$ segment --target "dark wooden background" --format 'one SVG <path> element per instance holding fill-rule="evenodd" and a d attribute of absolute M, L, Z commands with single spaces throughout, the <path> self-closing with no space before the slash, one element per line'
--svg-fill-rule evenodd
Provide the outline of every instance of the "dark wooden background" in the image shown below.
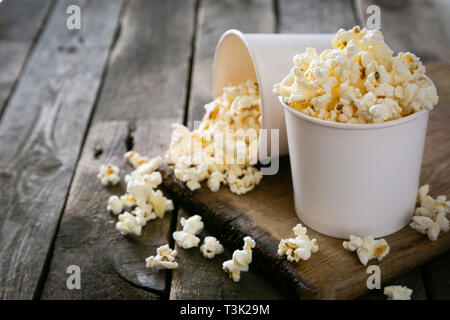
<path fill-rule="evenodd" d="M 221 264 L 235 248 L 226 248 L 226 255 L 212 260 L 204 259 L 197 249 L 179 250 L 179 270 L 157 272 L 145 268 L 144 258 L 153 254 L 158 246 L 169 242 L 180 217 L 186 214 L 180 207 L 163 219 L 148 223 L 141 238 L 123 238 L 114 229 L 114 217 L 105 211 L 108 195 L 122 193 L 124 186 L 103 189 L 95 176 L 101 163 L 120 164 L 123 173 L 130 169 L 123 163 L 122 154 L 131 148 L 151 156 L 163 153 L 169 144 L 170 124 L 177 121 L 189 124 L 202 117 L 203 104 L 211 99 L 211 68 L 215 45 L 223 32 L 231 27 L 247 32 L 319 33 L 365 24 L 367 5 L 375 3 L 381 7 L 382 30 L 389 45 L 396 51 L 412 50 L 426 63 L 437 62 L 450 63 L 450 3 L 445 0 L 402 1 L 232 0 L 219 1 L 205 0 L 77 0 L 4 0 L 0 5 L 0 196 L 0 298 L 7 299 L 241 299 L 247 298 L 274 299 L 293 297 L 286 289 L 257 273 L 249 271 L 238 284 L 231 282 L 221 269 Z M 392 282 L 414 288 L 414 299 L 450 299 L 450 254 L 448 253 Z M 66 29 L 66 8 L 72 4 L 80 5 L 82 25 L 81 31 Z M 81 290 L 68 290 L 66 268 L 72 264 L 80 266 L 82 274 Z M 361 297 L 365 299 L 385 299 L 379 290 Z"/>

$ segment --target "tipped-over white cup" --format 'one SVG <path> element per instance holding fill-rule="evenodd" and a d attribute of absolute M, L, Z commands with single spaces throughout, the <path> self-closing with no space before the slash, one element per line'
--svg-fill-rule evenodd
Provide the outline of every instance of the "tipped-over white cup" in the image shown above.
<path fill-rule="evenodd" d="M 233 29 L 225 32 L 220 39 L 216 48 L 213 70 L 213 92 L 214 98 L 222 94 L 222 88 L 228 85 L 237 85 L 250 79 L 258 82 L 261 96 L 262 129 L 279 129 L 279 156 L 288 154 L 288 148 L 284 116 L 284 112 L 272 92 L 273 85 L 285 76 L 293 66 L 293 55 L 304 52 L 307 47 L 313 47 L 320 51 L 331 47 L 331 42 L 334 36 L 333 34 L 249 34 Z M 271 146 L 270 133 L 267 137 L 267 149 L 265 154 L 272 157 L 277 155 L 270 155 Z"/>
<path fill-rule="evenodd" d="M 327 121 L 305 115 L 284 103 L 280 96 L 279 100 L 284 107 L 285 113 L 296 212 L 301 221 L 318 232 L 338 238 L 348 239 L 349 235 L 382 237 L 400 230 L 410 222 L 415 207 L 429 111 L 423 110 L 396 120 L 372 124 L 350 124 Z M 284 82 L 291 81 L 286 77 Z"/>

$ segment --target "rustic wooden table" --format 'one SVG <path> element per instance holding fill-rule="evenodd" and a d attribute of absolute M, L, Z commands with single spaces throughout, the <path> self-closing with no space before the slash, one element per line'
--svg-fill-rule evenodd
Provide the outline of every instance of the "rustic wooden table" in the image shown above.
<path fill-rule="evenodd" d="M 450 62 L 450 4 L 444 0 L 381 2 L 377 1 L 257 0 L 252 1 L 170 0 L 94 0 L 4 0 L 0 4 L 0 191 L 2 207 L 0 215 L 0 297 L 4 299 L 243 299 L 247 298 L 274 299 L 293 297 L 283 287 L 258 273 L 250 272 L 245 275 L 245 283 L 232 283 L 221 270 L 221 261 L 202 259 L 197 251 L 184 251 L 181 263 L 191 266 L 170 272 L 154 272 L 144 268 L 144 258 L 153 254 L 158 246 L 169 242 L 178 219 L 184 212 L 178 210 L 148 225 L 141 238 L 123 238 L 114 230 L 113 217 L 105 211 L 107 195 L 120 193 L 124 187 L 102 188 L 95 176 L 101 163 L 117 163 L 126 172 L 121 155 L 131 148 L 151 156 L 164 153 L 169 141 L 171 122 L 189 123 L 202 117 L 203 104 L 211 99 L 211 68 L 215 44 L 226 29 L 235 28 L 248 32 L 266 32 L 301 33 L 332 32 L 358 24 L 365 25 L 366 7 L 373 2 L 382 8 L 382 29 L 388 42 L 395 51 L 412 50 L 426 62 Z M 414 289 L 414 299 L 450 299 L 450 283 L 448 272 L 450 257 L 448 253 L 393 281 Z M 80 290 L 69 290 L 66 286 L 68 265 L 77 265 L 81 267 L 82 285 Z M 67 6 L 75 4 L 81 8 L 81 30 L 67 30 Z M 360 298 L 365 299 L 385 299 L 378 290 Z"/>

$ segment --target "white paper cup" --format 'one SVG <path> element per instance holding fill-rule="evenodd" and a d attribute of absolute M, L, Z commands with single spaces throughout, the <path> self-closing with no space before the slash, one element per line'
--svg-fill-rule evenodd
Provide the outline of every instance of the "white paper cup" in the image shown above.
<path fill-rule="evenodd" d="M 406 226 L 411 220 L 415 206 L 429 111 L 423 110 L 398 120 L 374 124 L 348 124 L 331 122 L 307 116 L 287 105 L 280 99 L 280 103 L 284 106 L 294 193 L 295 209 L 300 220 L 314 230 L 333 237 L 348 239 L 349 235 L 381 237 L 395 232 Z"/>
<path fill-rule="evenodd" d="M 282 108 L 277 101 L 277 97 L 272 94 L 273 85 L 283 79 L 293 66 L 293 56 L 298 53 L 304 52 L 307 47 L 315 47 L 319 52 L 327 48 L 331 48 L 331 42 L 334 36 L 333 34 L 251 34 L 243 33 L 237 30 L 228 30 L 221 37 L 216 48 L 213 70 L 213 92 L 214 98 L 222 94 L 222 88 L 228 85 L 237 85 L 249 79 L 258 82 L 261 96 L 262 120 L 261 129 L 279 129 L 279 156 L 288 154 L 288 148 L 284 115 Z M 271 145 L 270 136 L 268 136 L 266 154 L 270 155 Z"/>

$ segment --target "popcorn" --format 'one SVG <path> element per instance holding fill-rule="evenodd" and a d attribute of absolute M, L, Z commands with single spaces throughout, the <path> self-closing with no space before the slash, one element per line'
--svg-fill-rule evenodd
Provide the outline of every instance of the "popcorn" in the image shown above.
<path fill-rule="evenodd" d="M 124 156 L 125 161 L 130 164 L 135 168 L 136 168 L 145 163 L 149 161 L 150 160 L 146 157 L 142 156 L 138 153 L 134 151 L 128 151 Z"/>
<path fill-rule="evenodd" d="M 411 300 L 411 296 L 413 292 L 413 290 L 408 288 L 405 286 L 399 286 L 393 285 L 395 286 L 389 286 L 384 288 L 384 294 L 388 296 L 388 300 Z"/>
<path fill-rule="evenodd" d="M 201 239 L 195 236 L 200 233 L 204 227 L 204 223 L 201 221 L 201 217 L 199 215 L 195 215 L 187 219 L 181 218 L 180 222 L 183 227 L 183 231 L 177 231 L 173 233 L 173 237 L 177 244 L 179 246 L 185 249 L 188 249 L 193 247 L 197 247 Z"/>
<path fill-rule="evenodd" d="M 316 239 L 310 239 L 307 234 L 307 228 L 303 227 L 301 224 L 297 224 L 293 229 L 296 238 L 283 239 L 280 241 L 278 249 L 278 255 L 282 256 L 283 255 L 287 256 L 288 261 L 297 262 L 301 259 L 303 260 L 307 260 L 311 257 L 311 253 L 314 253 L 318 251 L 319 247 Z"/>
<path fill-rule="evenodd" d="M 223 253 L 224 249 L 224 248 L 216 238 L 212 236 L 208 236 L 204 238 L 204 243 L 200 246 L 200 250 L 205 257 L 211 259 L 215 257 L 215 256 Z"/>
<path fill-rule="evenodd" d="M 120 232 L 123 235 L 129 234 L 133 234 L 139 236 L 141 235 L 142 227 L 142 226 L 138 221 L 135 216 L 131 214 L 128 212 L 123 212 L 125 213 L 118 215 L 119 220 L 116 224 L 116 230 Z"/>
<path fill-rule="evenodd" d="M 223 264 L 223 270 L 228 273 L 230 278 L 235 282 L 240 281 L 240 273 L 248 271 L 249 265 L 252 261 L 252 250 L 256 245 L 255 241 L 250 237 L 248 236 L 244 238 L 244 245 L 242 250 L 238 250 L 234 251 L 233 255 L 231 260 L 225 261 Z"/>
<path fill-rule="evenodd" d="M 119 182 L 120 182 L 120 178 L 119 173 L 120 171 L 118 167 L 113 165 L 101 165 L 100 168 L 99 172 L 97 176 L 100 180 L 101 184 L 104 186 L 106 186 L 110 184 L 115 185 Z"/>
<path fill-rule="evenodd" d="M 376 240 L 371 236 L 367 236 L 362 239 L 354 235 L 350 235 L 350 241 L 343 241 L 343 247 L 348 250 L 357 252 L 358 257 L 362 264 L 366 266 L 369 260 L 377 258 L 379 262 L 380 261 L 389 254 L 390 250 L 388 243 L 384 239 L 380 239 Z"/>
<path fill-rule="evenodd" d="M 307 48 L 305 52 L 293 57 L 294 66 L 290 73 L 290 78 L 287 83 L 276 83 L 273 88 L 273 93 L 280 96 L 285 103 L 306 115 L 329 121 L 349 123 L 374 123 L 398 119 L 423 109 L 431 110 L 438 101 L 436 87 L 424 78 L 425 68 L 418 57 L 409 52 L 400 52 L 397 56 L 393 56 L 393 52 L 385 43 L 382 33 L 378 30 L 369 30 L 356 26 L 348 31 L 340 29 L 336 34 L 332 44 L 334 48 L 325 50 L 319 55 L 314 48 Z"/>
<path fill-rule="evenodd" d="M 107 210 L 115 214 L 118 214 L 122 212 L 123 208 L 123 204 L 119 197 L 115 195 L 113 195 L 108 199 L 108 203 Z"/>
<path fill-rule="evenodd" d="M 123 235 L 131 233 L 140 236 L 142 229 L 148 221 L 164 217 L 165 212 L 174 209 L 173 202 L 169 199 L 165 198 L 162 192 L 156 189 L 162 182 L 162 177 L 159 171 L 155 171 L 163 161 L 161 157 L 157 157 L 150 159 L 140 156 L 137 152 L 129 151 L 123 157 L 137 169 L 124 177 L 127 185 L 127 193 L 119 197 L 113 196 L 109 198 L 107 210 L 117 214 L 121 213 L 125 207 L 129 210 L 119 216 L 119 221 L 116 225 L 116 229 Z"/>
<path fill-rule="evenodd" d="M 417 201 L 419 206 L 416 208 L 414 216 L 410 225 L 410 227 L 419 232 L 428 236 L 429 240 L 434 241 L 438 239 L 440 232 L 447 232 L 449 229 L 449 222 L 447 215 L 450 211 L 450 203 L 444 195 L 440 195 L 435 199 L 428 194 L 430 190 L 429 185 L 421 186 L 418 191 Z"/>
<path fill-rule="evenodd" d="M 173 124 L 171 142 L 170 147 L 166 154 L 166 158 L 171 165 L 177 179 L 185 183 L 188 188 L 193 191 L 201 188 L 201 182 L 207 180 L 207 187 L 214 192 L 218 191 L 221 185 L 228 185 L 232 193 L 243 194 L 253 189 L 261 180 L 262 176 L 259 170 L 251 166 L 257 162 L 261 111 L 260 113 L 260 98 L 257 84 L 249 81 L 238 86 L 223 87 L 223 95 L 205 105 L 205 114 L 199 128 L 191 132 L 188 128 L 180 124 Z"/>
<path fill-rule="evenodd" d="M 174 269 L 178 268 L 178 264 L 175 260 L 176 255 L 178 251 L 170 249 L 169 245 L 167 244 L 157 248 L 157 256 L 151 256 L 145 259 L 147 269 L 148 268 L 154 268 L 158 270 L 163 269 Z"/>

